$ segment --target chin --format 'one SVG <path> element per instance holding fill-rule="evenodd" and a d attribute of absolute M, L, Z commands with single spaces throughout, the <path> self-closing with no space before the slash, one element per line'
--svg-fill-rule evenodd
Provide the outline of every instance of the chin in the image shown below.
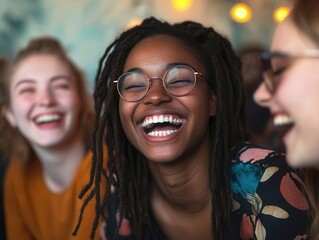
<path fill-rule="evenodd" d="M 303 162 L 301 159 L 301 155 L 298 153 L 297 149 L 293 149 L 287 148 L 286 156 L 287 160 L 288 163 L 290 167 L 297 168 L 298 168 L 302 167 L 304 163 Z"/>
<path fill-rule="evenodd" d="M 307 153 L 303 152 L 303 153 L 297 151 L 291 152 L 290 153 L 288 149 L 287 154 L 287 160 L 289 165 L 293 168 L 314 167 L 319 168 L 319 155 L 318 157 L 314 157 L 314 155 L 310 154 L 309 155 L 310 151 L 307 151 Z"/>
<path fill-rule="evenodd" d="M 152 155 L 154 156 L 150 156 L 146 157 L 147 160 L 151 162 L 158 163 L 168 163 L 172 161 L 172 159 L 168 157 L 163 156 L 159 156 L 159 157 Z"/>
<path fill-rule="evenodd" d="M 60 147 L 62 147 L 67 144 L 63 144 L 63 141 L 60 139 L 58 139 L 54 141 L 54 139 L 51 139 L 51 141 L 46 141 L 38 142 L 38 144 L 37 144 L 40 148 L 47 149 L 52 149 Z"/>

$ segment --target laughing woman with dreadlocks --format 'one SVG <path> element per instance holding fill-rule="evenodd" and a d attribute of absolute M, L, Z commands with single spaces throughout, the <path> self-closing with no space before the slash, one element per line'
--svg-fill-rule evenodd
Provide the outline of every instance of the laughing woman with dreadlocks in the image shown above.
<path fill-rule="evenodd" d="M 283 155 L 243 142 L 245 135 L 243 100 L 239 62 L 228 40 L 210 28 L 189 21 L 178 24 L 169 24 L 150 17 L 140 25 L 124 32 L 107 48 L 100 62 L 96 80 L 95 97 L 95 106 L 97 117 L 94 135 L 92 176 L 87 188 L 96 185 L 96 202 L 100 203 L 99 184 L 99 175 L 102 170 L 104 141 L 108 146 L 108 172 L 107 191 L 105 196 L 105 224 L 102 230 L 102 239 L 293 239 L 299 235 L 305 235 L 308 204 L 303 195 L 302 185 L 297 175 L 287 166 Z M 101 206 L 97 205 L 97 211 Z"/>

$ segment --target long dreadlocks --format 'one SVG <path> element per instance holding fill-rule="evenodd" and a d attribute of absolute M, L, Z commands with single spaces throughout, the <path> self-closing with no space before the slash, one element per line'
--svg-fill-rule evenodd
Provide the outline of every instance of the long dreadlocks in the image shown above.
<path fill-rule="evenodd" d="M 128 218 L 135 238 L 140 240 L 143 235 L 143 227 L 149 224 L 151 210 L 150 203 L 150 192 L 151 176 L 147 164 L 147 160 L 133 147 L 124 134 L 119 117 L 119 96 L 115 86 L 112 81 L 118 78 L 123 72 L 124 65 L 127 57 L 132 48 L 140 41 L 151 36 L 162 34 L 170 35 L 179 39 L 192 49 L 199 59 L 204 63 L 208 73 L 207 80 L 211 88 L 215 91 L 218 103 L 216 117 L 210 121 L 210 141 L 212 146 L 210 150 L 210 186 L 212 194 L 212 226 L 214 239 L 222 239 L 223 226 L 230 226 L 230 216 L 232 203 L 229 182 L 231 157 L 230 152 L 231 148 L 235 143 L 244 139 L 245 132 L 243 100 L 240 69 L 240 64 L 228 40 L 218 33 L 211 27 L 207 28 L 197 23 L 189 21 L 176 24 L 170 24 L 151 17 L 143 21 L 140 25 L 128 30 L 120 35 L 105 51 L 100 61 L 96 78 L 96 83 L 94 95 L 95 101 L 96 121 L 93 136 L 93 160 L 90 181 L 82 191 L 81 198 L 94 186 L 86 198 L 81 212 L 81 216 L 88 201 L 95 197 L 96 205 L 96 217 L 91 234 L 92 239 L 98 224 L 98 219 L 101 211 L 109 200 L 112 185 L 116 187 L 119 203 L 120 225 L 123 218 Z M 107 189 L 106 194 L 102 196 L 104 205 L 100 206 L 100 182 L 104 157 L 103 146 L 106 142 L 108 147 L 107 178 Z M 108 217 L 106 213 L 105 218 L 108 223 Z"/>

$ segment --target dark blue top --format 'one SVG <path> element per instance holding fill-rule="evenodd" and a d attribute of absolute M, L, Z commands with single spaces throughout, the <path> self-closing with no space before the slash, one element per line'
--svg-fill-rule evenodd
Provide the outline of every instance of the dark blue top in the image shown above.
<path fill-rule="evenodd" d="M 284 155 L 248 143 L 244 143 L 232 149 L 231 183 L 230 184 L 233 197 L 233 212 L 232 216 L 233 234 L 232 238 L 225 233 L 224 239 L 247 239 L 285 240 L 302 239 L 306 237 L 308 218 L 307 212 L 308 208 L 308 204 L 303 193 L 302 182 L 296 173 L 287 165 Z M 113 240 L 111 239 L 128 240 L 135 239 L 130 233 L 129 222 L 125 220 L 119 231 L 118 237 L 115 239 L 117 222 L 116 214 L 118 206 L 116 194 L 112 193 L 111 200 L 108 206 L 109 214 L 109 225 L 104 227 L 104 234 L 101 239 Z M 144 240 L 157 240 L 166 239 L 158 227 L 152 218 L 150 227 L 146 225 L 143 236 Z"/>

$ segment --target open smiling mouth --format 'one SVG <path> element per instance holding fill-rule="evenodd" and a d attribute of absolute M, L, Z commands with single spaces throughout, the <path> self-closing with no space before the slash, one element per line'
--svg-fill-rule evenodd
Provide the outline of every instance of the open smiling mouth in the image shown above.
<path fill-rule="evenodd" d="M 294 126 L 294 122 L 292 118 L 286 115 L 279 115 L 275 117 L 274 116 L 273 122 L 274 126 L 276 126 L 278 130 L 279 135 L 282 137 Z"/>
<path fill-rule="evenodd" d="M 35 121 L 36 124 L 41 125 L 46 124 L 53 123 L 61 121 L 62 117 L 61 115 L 57 114 L 45 114 L 47 115 L 43 115 L 36 118 Z"/>
<path fill-rule="evenodd" d="M 154 116 L 150 116 L 145 118 L 142 123 L 141 125 L 145 133 L 146 133 L 151 136 L 158 136 L 162 137 L 163 136 L 167 136 L 175 132 L 181 127 L 183 123 L 183 119 L 175 115 L 156 115 Z"/>

